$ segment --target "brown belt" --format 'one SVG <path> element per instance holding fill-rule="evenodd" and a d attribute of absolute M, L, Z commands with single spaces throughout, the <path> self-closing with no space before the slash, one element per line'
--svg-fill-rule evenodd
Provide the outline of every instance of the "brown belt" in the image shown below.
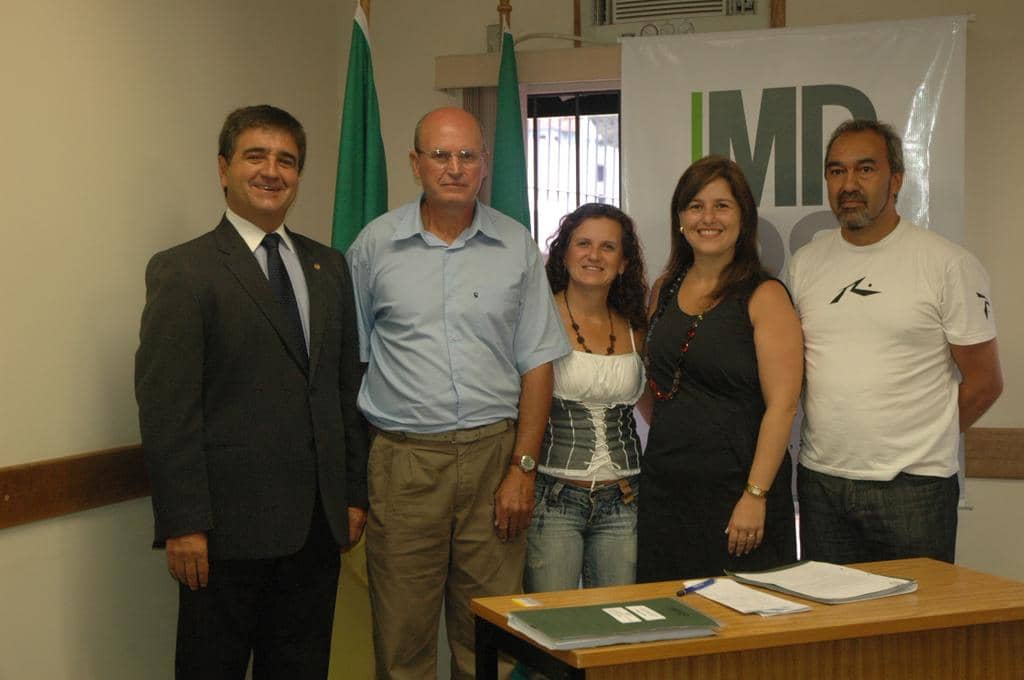
<path fill-rule="evenodd" d="M 438 442 L 454 444 L 461 444 L 475 442 L 504 432 L 514 427 L 515 421 L 511 419 L 504 419 L 493 423 L 473 428 L 434 433 L 422 433 L 380 430 L 379 434 L 396 441 L 417 441 Z"/>
<path fill-rule="evenodd" d="M 634 501 L 636 496 L 632 488 L 627 479 L 609 480 L 595 482 L 592 487 L 590 481 L 561 478 L 554 478 L 560 483 L 584 489 L 590 491 L 592 494 L 609 487 L 617 486 L 622 494 L 622 502 L 627 505 Z"/>
<path fill-rule="evenodd" d="M 580 488 L 597 490 L 607 486 L 610 486 L 618 483 L 618 480 L 600 480 L 593 482 L 586 480 L 581 480 L 558 477 L 557 479 L 565 484 Z"/>

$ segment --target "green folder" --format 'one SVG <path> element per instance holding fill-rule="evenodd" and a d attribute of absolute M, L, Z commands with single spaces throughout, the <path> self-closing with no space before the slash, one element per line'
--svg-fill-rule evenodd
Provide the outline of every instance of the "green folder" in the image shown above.
<path fill-rule="evenodd" d="M 516 610 L 508 615 L 508 626 L 549 649 L 570 649 L 659 640 L 711 636 L 720 625 L 715 620 L 673 598 L 653 599 L 582 606 Z"/>

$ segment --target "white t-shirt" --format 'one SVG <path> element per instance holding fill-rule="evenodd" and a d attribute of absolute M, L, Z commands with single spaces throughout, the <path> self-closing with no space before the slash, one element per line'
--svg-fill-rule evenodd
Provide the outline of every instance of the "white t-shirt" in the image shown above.
<path fill-rule="evenodd" d="M 957 244 L 908 222 L 901 222 L 885 239 L 868 246 L 855 246 L 844 240 L 839 229 L 831 230 L 800 249 L 792 258 L 788 270 L 788 284 L 801 319 L 805 345 L 804 415 L 800 462 L 812 470 L 849 479 L 890 480 L 900 473 L 947 477 L 957 473 L 959 376 L 948 345 L 973 345 L 993 339 L 996 332 L 987 274 L 976 258 Z"/>

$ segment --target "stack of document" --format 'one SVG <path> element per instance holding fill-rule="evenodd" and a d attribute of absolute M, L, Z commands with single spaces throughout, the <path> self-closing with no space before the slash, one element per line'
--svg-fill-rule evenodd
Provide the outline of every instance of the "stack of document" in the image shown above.
<path fill-rule="evenodd" d="M 555 650 L 573 649 L 626 643 L 708 636 L 713 635 L 719 624 L 713 619 L 672 598 L 659 598 L 647 600 L 584 606 L 532 609 L 513 611 L 508 615 L 508 626 L 547 648 Z"/>
<path fill-rule="evenodd" d="M 729 579 L 717 578 L 709 585 L 704 586 L 692 592 L 744 614 L 755 613 L 765 616 L 772 616 L 807 611 L 811 609 L 808 605 L 798 604 L 737 583 Z M 705 583 L 698 579 L 684 581 L 684 587 L 690 587 Z"/>
<path fill-rule="evenodd" d="M 766 588 L 827 604 L 839 604 L 916 592 L 917 584 L 915 580 L 878 575 L 852 568 L 823 562 L 808 561 L 768 571 L 745 573 L 729 573 L 736 581 Z"/>

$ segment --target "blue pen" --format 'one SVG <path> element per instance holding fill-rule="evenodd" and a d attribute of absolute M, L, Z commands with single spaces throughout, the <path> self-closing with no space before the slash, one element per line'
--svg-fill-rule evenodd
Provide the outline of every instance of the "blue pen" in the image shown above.
<path fill-rule="evenodd" d="M 677 596 L 681 596 L 701 590 L 714 584 L 716 580 L 713 578 L 709 578 L 699 582 L 690 586 L 684 587 L 677 592 Z"/>

